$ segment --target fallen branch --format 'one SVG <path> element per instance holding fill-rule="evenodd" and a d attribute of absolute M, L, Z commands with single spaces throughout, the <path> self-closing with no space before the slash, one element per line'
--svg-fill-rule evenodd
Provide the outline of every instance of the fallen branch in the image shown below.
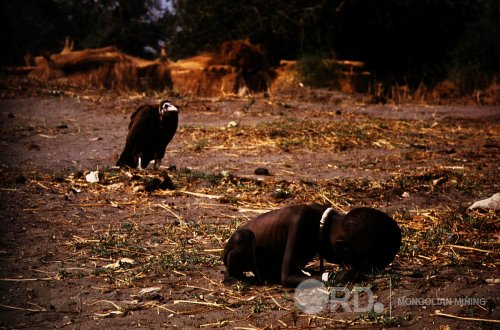
<path fill-rule="evenodd" d="M 244 213 L 247 212 L 252 212 L 260 214 L 266 213 L 270 211 L 269 209 L 253 209 L 245 208 L 242 208 L 238 209 L 238 212 Z"/>
<path fill-rule="evenodd" d="M 178 192 L 198 197 L 202 197 L 212 199 L 219 199 L 223 197 L 223 196 L 218 195 L 214 195 L 199 193 L 182 190 L 179 190 Z"/>
<path fill-rule="evenodd" d="M 101 317 L 106 317 L 121 316 L 125 316 L 126 313 L 125 312 L 120 310 L 121 311 L 111 311 L 107 313 L 94 313 L 96 316 Z"/>
<path fill-rule="evenodd" d="M 450 244 L 449 246 L 453 248 L 457 248 L 458 249 L 474 251 L 488 253 L 495 253 L 497 252 L 481 249 L 471 247 L 456 245 Z"/>
<path fill-rule="evenodd" d="M 174 269 L 174 270 L 171 271 L 182 276 L 187 276 L 185 273 L 178 271 Z"/>
<path fill-rule="evenodd" d="M 178 314 L 178 312 L 170 309 L 166 307 L 164 306 L 166 305 L 157 305 L 154 307 L 158 307 L 157 308 L 165 310 L 173 314 Z"/>
<path fill-rule="evenodd" d="M 139 203 L 135 202 L 123 202 L 119 203 L 110 201 L 112 202 L 108 203 L 94 203 L 72 204 L 67 204 L 67 206 L 74 207 L 108 207 L 106 206 L 117 207 L 127 205 L 136 205 Z M 64 208 L 56 207 L 52 208 L 26 208 L 22 210 L 25 211 L 41 211 L 45 212 L 52 211 L 60 211 L 64 210 Z"/>
<path fill-rule="evenodd" d="M 321 194 L 322 197 L 329 203 L 337 209 L 344 213 L 346 213 L 348 212 L 337 203 L 334 202 L 327 197 L 325 196 L 327 195 Z"/>
<path fill-rule="evenodd" d="M 90 305 L 92 306 L 102 302 L 110 304 L 114 306 L 117 310 L 121 310 L 122 308 L 112 301 L 108 300 L 99 300 L 91 304 Z"/>
<path fill-rule="evenodd" d="M 191 301 L 187 300 L 176 300 L 175 299 L 174 304 L 184 303 L 201 305 L 208 306 L 217 307 L 221 307 L 233 312 L 234 312 L 234 310 L 230 308 L 220 304 L 208 302 Z"/>
<path fill-rule="evenodd" d="M 286 328 L 290 327 L 285 323 L 285 322 L 280 319 L 278 319 L 278 322 L 284 326 Z"/>
<path fill-rule="evenodd" d="M 225 320 L 214 323 L 210 323 L 204 324 L 199 325 L 200 328 L 204 328 L 209 327 L 211 328 L 216 327 L 220 327 L 228 325 L 231 322 L 235 322 L 233 321 Z"/>
<path fill-rule="evenodd" d="M 173 302 L 174 304 L 185 303 L 201 305 L 216 307 L 225 307 L 222 305 L 217 303 L 205 302 L 196 301 L 182 300 L 176 300 Z"/>
<path fill-rule="evenodd" d="M 455 319 L 460 320 L 470 321 L 481 322 L 495 323 L 500 324 L 500 320 L 488 319 L 477 318 L 467 317 L 463 317 L 450 314 L 443 313 L 439 310 L 436 310 L 434 314 L 429 314 L 432 316 L 438 316 Z"/>
<path fill-rule="evenodd" d="M 268 293 L 268 297 L 272 299 L 271 300 L 276 304 L 274 305 L 278 306 L 279 310 L 285 310 L 290 311 L 290 309 L 288 308 L 286 308 L 282 306 L 269 294 Z"/>
<path fill-rule="evenodd" d="M 225 249 L 219 248 L 215 248 L 213 249 L 205 249 L 202 251 L 207 252 L 221 252 Z"/>
<path fill-rule="evenodd" d="M 13 282 L 20 282 L 37 281 L 41 281 L 56 280 L 53 278 L 50 277 L 46 278 L 21 278 L 17 279 L 13 278 L 0 278 L 0 281 Z"/>
<path fill-rule="evenodd" d="M 33 312 L 46 312 L 47 310 L 43 308 L 39 309 L 22 308 L 18 307 L 12 306 L 1 304 L 0 303 L 0 307 L 2 307 L 10 309 L 26 311 Z"/>
<path fill-rule="evenodd" d="M 186 222 L 177 214 L 170 209 L 167 205 L 161 204 L 157 204 L 155 205 L 166 210 L 179 220 L 181 223 L 185 224 Z"/>

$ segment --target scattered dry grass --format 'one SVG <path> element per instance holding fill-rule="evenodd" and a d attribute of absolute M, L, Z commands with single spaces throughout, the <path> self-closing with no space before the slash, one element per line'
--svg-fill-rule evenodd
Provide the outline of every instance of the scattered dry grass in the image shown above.
<path fill-rule="evenodd" d="M 294 203 L 326 202 L 343 211 L 362 205 L 382 207 L 390 212 L 403 229 L 403 244 L 396 260 L 387 270 L 369 276 L 365 283 L 383 296 L 388 296 L 388 278 L 392 281 L 393 288 L 405 289 L 407 279 L 422 280 L 421 292 L 444 281 L 439 273 L 452 266 L 467 275 L 476 268 L 494 273 L 498 270 L 500 249 L 500 222 L 496 211 L 472 211 L 467 208 L 477 196 L 487 197 L 498 191 L 498 168 L 500 129 L 498 122 L 481 122 L 463 119 L 419 120 L 374 119 L 363 116 L 331 114 L 330 120 L 303 120 L 288 118 L 249 125 L 234 125 L 221 127 L 188 125 L 181 126 L 176 136 L 179 152 L 202 156 L 216 151 L 224 158 L 229 154 L 244 157 L 250 153 L 280 157 L 297 153 L 348 156 L 330 165 L 338 171 L 371 171 L 371 176 L 343 176 L 288 180 L 276 175 L 261 177 L 183 167 L 154 172 L 126 171 L 110 167 L 100 169 L 100 183 L 86 183 L 85 172 L 60 169 L 58 173 L 49 174 L 35 169 L 28 174 L 5 168 L 0 171 L 2 190 L 18 197 L 20 211 L 51 227 L 64 226 L 72 230 L 63 239 L 67 259 L 43 272 L 42 281 L 90 280 L 93 289 L 104 294 L 120 289 L 135 289 L 160 286 L 158 295 L 145 298 L 95 300 L 88 308 L 96 319 L 130 315 L 137 311 L 154 311 L 163 317 L 186 317 L 183 326 L 256 328 L 275 327 L 363 327 L 367 326 L 384 327 L 406 326 L 414 324 L 432 311 L 417 314 L 409 312 L 397 315 L 366 313 L 357 315 L 325 313 L 315 316 L 303 314 L 295 307 L 291 291 L 278 286 L 222 285 L 220 254 L 227 239 L 237 227 L 261 212 Z M 11 138 L 22 139 L 35 133 L 49 136 L 59 133 L 46 127 L 14 127 L 2 133 Z M 168 174 L 176 189 L 145 191 L 153 179 L 163 180 Z M 1 305 L 7 308 L 44 313 L 46 307 Z M 11 184 L 17 175 L 26 175 L 26 183 L 22 186 Z M 127 95 L 130 103 L 141 102 L 145 96 Z M 90 101 L 104 104 L 110 101 L 91 94 Z M 194 318 L 200 315 L 210 316 L 207 322 L 201 324 Z M 1 281 L 30 279 L 26 278 L 2 278 Z M 412 203 L 404 203 L 406 197 L 415 198 Z M 277 199 L 274 194 L 278 189 L 281 193 Z M 307 172 L 307 164 L 300 168 Z"/>

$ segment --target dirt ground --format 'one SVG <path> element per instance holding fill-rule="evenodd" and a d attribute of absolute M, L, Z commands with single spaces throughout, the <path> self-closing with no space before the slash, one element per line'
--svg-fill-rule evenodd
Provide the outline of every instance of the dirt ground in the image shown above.
<path fill-rule="evenodd" d="M 296 89 L 280 91 L 270 97 L 185 98 L 174 94 L 115 93 L 40 85 L 2 77 L 0 107 L 0 192 L 2 209 L 0 239 L 0 328 L 44 329 L 145 328 L 339 328 L 494 329 L 500 320 L 499 287 L 500 220 L 497 211 L 467 210 L 472 202 L 499 193 L 500 108 L 457 105 L 407 104 L 370 105 L 364 96 L 350 96 L 327 90 Z M 265 211 L 293 204 L 314 202 L 327 203 L 344 212 L 358 206 L 372 206 L 392 214 L 403 230 L 403 245 L 394 263 L 382 273 L 371 274 L 361 283 L 347 285 L 348 289 L 368 286 L 385 309 L 360 313 L 327 308 L 316 316 L 303 313 L 294 305 L 294 290 L 278 286 L 222 285 L 220 252 L 231 233 L 241 224 Z M 155 102 L 167 97 L 180 107 L 180 124 L 159 171 L 126 171 L 113 167 L 124 144 L 130 114 L 142 103 Z M 176 189 L 155 189 L 168 174 Z M 87 183 L 86 174 L 99 170 L 99 183 Z M 260 167 L 269 169 L 269 176 L 253 174 Z M 437 315 L 436 310 L 459 318 Z M 337 265 L 326 264 L 329 269 L 336 270 Z"/>

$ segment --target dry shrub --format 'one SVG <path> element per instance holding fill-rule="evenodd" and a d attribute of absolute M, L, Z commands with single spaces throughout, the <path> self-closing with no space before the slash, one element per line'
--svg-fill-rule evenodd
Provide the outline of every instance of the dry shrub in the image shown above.
<path fill-rule="evenodd" d="M 142 90 L 155 89 L 159 90 L 175 88 L 181 93 L 199 96 L 215 96 L 227 94 L 244 94 L 267 91 L 275 74 L 273 70 L 269 68 L 265 54 L 259 47 L 252 45 L 247 39 L 222 43 L 220 51 L 214 54 L 206 53 L 174 63 L 159 60 L 149 61 L 124 54 L 112 47 L 74 51 L 65 48 L 64 52 L 57 54 L 36 57 L 36 67 L 30 72 L 31 77 L 45 81 L 52 81 L 79 86 L 94 86 L 100 88 L 120 90 Z"/>
<path fill-rule="evenodd" d="M 91 85 L 100 88 L 123 90 L 130 89 L 160 89 L 171 88 L 172 81 L 168 64 L 157 61 L 149 61 L 123 54 L 113 47 L 107 47 L 96 49 L 88 49 L 77 51 L 67 51 L 49 56 L 40 56 L 35 59 L 36 66 L 29 75 L 34 78 L 46 81 L 51 80 L 67 84 L 83 86 Z"/>
<path fill-rule="evenodd" d="M 247 40 L 237 40 L 223 43 L 220 48 L 219 52 L 214 54 L 208 53 L 201 54 L 191 58 L 181 60 L 171 65 L 172 76 L 175 89 L 184 94 L 189 94 L 197 96 L 215 96 L 227 94 L 234 94 L 243 95 L 249 93 L 265 92 L 269 89 L 272 80 L 275 76 L 275 72 L 268 66 L 265 54 L 259 47 L 253 45 Z"/>
<path fill-rule="evenodd" d="M 444 80 L 436 85 L 436 87 L 432 90 L 431 95 L 432 98 L 436 100 L 443 99 L 457 98 L 461 96 L 460 93 L 459 89 L 454 82 L 448 80 Z"/>
<path fill-rule="evenodd" d="M 182 94 L 206 97 L 228 94 L 233 94 L 237 76 L 234 70 L 216 70 L 208 69 L 204 70 L 196 69 L 180 70 L 172 69 L 172 76 L 175 89 Z"/>
<path fill-rule="evenodd" d="M 492 84 L 483 91 L 476 91 L 475 93 L 477 102 L 480 104 L 489 105 L 499 105 L 500 103 L 500 83 L 497 78 Z"/>
<path fill-rule="evenodd" d="M 281 60 L 279 65 L 276 69 L 276 76 L 273 81 L 271 90 L 274 91 L 290 88 L 297 87 L 300 82 L 298 75 L 297 68 L 297 62 L 289 60 Z"/>
<path fill-rule="evenodd" d="M 366 70 L 364 62 L 354 61 L 343 61 L 329 58 L 319 55 L 305 55 L 297 62 L 297 73 L 302 83 L 312 87 L 319 87 L 332 88 L 347 93 L 364 93 L 368 91 L 371 74 Z"/>
<path fill-rule="evenodd" d="M 219 53 L 215 55 L 209 65 L 230 65 L 245 70 L 251 70 L 255 71 L 260 70 L 265 70 L 267 67 L 267 61 L 264 53 L 260 47 L 251 44 L 248 39 L 240 40 L 228 41 L 221 44 Z"/>

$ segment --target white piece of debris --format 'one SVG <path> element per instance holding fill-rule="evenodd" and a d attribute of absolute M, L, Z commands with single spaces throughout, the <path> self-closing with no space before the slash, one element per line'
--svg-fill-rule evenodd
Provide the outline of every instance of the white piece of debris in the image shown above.
<path fill-rule="evenodd" d="M 135 295 L 131 295 L 131 297 L 140 301 L 149 300 L 160 300 L 163 298 L 161 293 L 162 289 L 162 287 L 150 287 L 148 288 L 143 288 L 139 293 Z"/>
<path fill-rule="evenodd" d="M 86 181 L 90 183 L 95 183 L 99 182 L 99 172 L 97 171 L 91 171 L 90 173 L 86 175 Z"/>
<path fill-rule="evenodd" d="M 104 266 L 104 268 L 111 269 L 117 269 L 121 267 L 126 264 L 132 266 L 136 263 L 135 262 L 133 259 L 127 258 L 121 258 L 121 259 L 116 261 L 115 263 L 109 264 Z"/>
<path fill-rule="evenodd" d="M 470 206 L 469 209 L 475 209 L 480 208 L 485 209 L 496 210 L 500 210 L 500 193 L 495 193 L 494 195 L 489 198 L 483 200 L 477 201 Z"/>

